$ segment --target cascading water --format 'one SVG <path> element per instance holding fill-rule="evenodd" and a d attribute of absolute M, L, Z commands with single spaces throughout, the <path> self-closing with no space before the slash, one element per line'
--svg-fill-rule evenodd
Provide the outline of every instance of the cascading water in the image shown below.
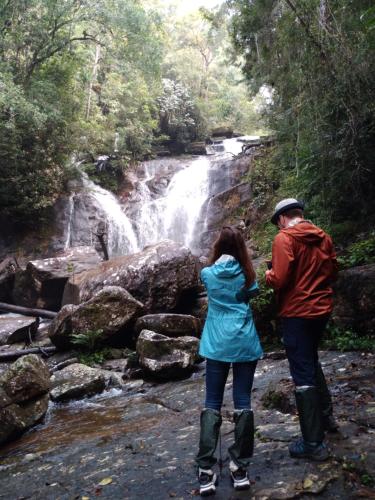
<path fill-rule="evenodd" d="M 241 152 L 243 142 L 233 139 L 227 139 L 219 144 L 219 151 L 207 156 L 170 158 L 161 158 L 144 162 L 139 169 L 144 172 L 140 177 L 130 200 L 124 208 L 114 195 L 89 180 L 86 174 L 82 172 L 82 181 L 85 192 L 91 200 L 90 204 L 95 205 L 96 223 L 102 219 L 105 224 L 108 242 L 109 256 L 124 255 L 137 252 L 147 246 L 168 238 L 199 252 L 199 234 L 205 231 L 205 219 L 209 205 L 209 198 L 219 192 L 232 187 L 233 183 L 231 176 L 231 158 Z M 65 248 L 88 239 L 81 235 L 85 230 L 82 223 L 74 230 L 74 221 L 77 216 L 73 196 L 69 201 L 69 226 L 66 230 Z M 91 234 L 91 245 L 96 228 L 85 228 Z M 92 223 L 93 217 L 87 216 L 87 227 Z"/>
<path fill-rule="evenodd" d="M 108 191 L 100 187 L 90 180 L 84 175 L 83 177 L 84 187 L 97 202 L 104 213 L 105 219 L 105 223 L 107 234 L 107 243 L 110 256 L 128 254 L 137 252 L 139 249 L 138 243 L 131 223 L 129 219 L 123 211 L 118 201 L 114 195 Z"/>

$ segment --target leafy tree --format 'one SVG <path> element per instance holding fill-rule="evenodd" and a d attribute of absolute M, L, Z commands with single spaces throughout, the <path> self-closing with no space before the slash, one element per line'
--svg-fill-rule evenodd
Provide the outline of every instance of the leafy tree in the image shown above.
<path fill-rule="evenodd" d="M 278 146 L 274 161 L 289 179 L 293 178 L 294 194 L 306 198 L 312 215 L 323 223 L 330 224 L 333 220 L 360 219 L 366 223 L 374 219 L 375 197 L 374 155 L 375 151 L 374 88 L 374 71 L 371 63 L 374 43 L 374 31 L 372 27 L 372 1 L 332 0 L 255 0 L 251 2 L 243 0 L 229 0 L 227 3 L 232 13 L 231 30 L 233 43 L 243 63 L 242 68 L 254 93 L 265 85 L 272 90 L 272 103 L 268 111 L 268 124 L 277 134 Z"/>

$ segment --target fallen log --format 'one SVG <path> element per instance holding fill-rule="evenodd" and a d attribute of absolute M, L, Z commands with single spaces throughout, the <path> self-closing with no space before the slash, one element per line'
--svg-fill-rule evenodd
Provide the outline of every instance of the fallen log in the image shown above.
<path fill-rule="evenodd" d="M 11 304 L 0 302 L 0 310 L 8 312 L 17 313 L 27 316 L 38 316 L 43 318 L 54 319 L 57 313 L 53 311 L 44 310 L 40 309 L 28 308 Z"/>
<path fill-rule="evenodd" d="M 22 349 L 14 351 L 0 352 L 0 362 L 15 359 L 27 354 L 40 354 L 44 356 L 48 356 L 56 352 L 57 348 L 55 347 L 37 347 L 35 348 Z"/>

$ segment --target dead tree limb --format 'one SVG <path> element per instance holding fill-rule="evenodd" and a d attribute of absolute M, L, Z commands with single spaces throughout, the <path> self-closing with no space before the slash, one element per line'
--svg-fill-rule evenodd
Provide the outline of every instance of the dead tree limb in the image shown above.
<path fill-rule="evenodd" d="M 58 348 L 54 347 L 45 347 L 41 348 L 37 347 L 35 348 L 23 349 L 14 351 L 0 352 L 0 362 L 2 361 L 6 361 L 19 358 L 20 357 L 27 354 L 40 354 L 46 356 L 50 355 L 56 352 Z"/>
<path fill-rule="evenodd" d="M 53 319 L 58 314 L 53 311 L 44 310 L 40 309 L 28 308 L 6 303 L 0 302 L 0 310 L 8 312 L 17 313 L 27 316 L 36 316 L 49 319 Z"/>

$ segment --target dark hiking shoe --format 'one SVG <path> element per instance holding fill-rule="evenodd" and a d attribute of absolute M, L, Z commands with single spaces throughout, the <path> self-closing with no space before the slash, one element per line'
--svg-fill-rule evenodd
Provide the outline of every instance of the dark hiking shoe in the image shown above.
<path fill-rule="evenodd" d="M 324 443 L 312 443 L 306 442 L 301 438 L 294 442 L 289 445 L 289 452 L 291 457 L 296 458 L 305 458 L 316 461 L 323 461 L 329 458 L 329 453 L 327 448 Z"/>
<path fill-rule="evenodd" d="M 338 424 L 332 415 L 327 415 L 329 416 L 323 416 L 323 426 L 325 431 L 331 433 L 335 433 L 339 432 L 339 426 Z"/>
<path fill-rule="evenodd" d="M 229 466 L 231 479 L 234 489 L 238 491 L 250 489 L 250 482 L 246 469 L 239 467 L 231 461 Z"/>
<path fill-rule="evenodd" d="M 216 491 L 217 480 L 217 476 L 212 470 L 208 469 L 203 469 L 199 468 L 198 473 L 198 479 L 200 488 L 199 489 L 201 496 L 207 496 L 214 495 Z"/>

